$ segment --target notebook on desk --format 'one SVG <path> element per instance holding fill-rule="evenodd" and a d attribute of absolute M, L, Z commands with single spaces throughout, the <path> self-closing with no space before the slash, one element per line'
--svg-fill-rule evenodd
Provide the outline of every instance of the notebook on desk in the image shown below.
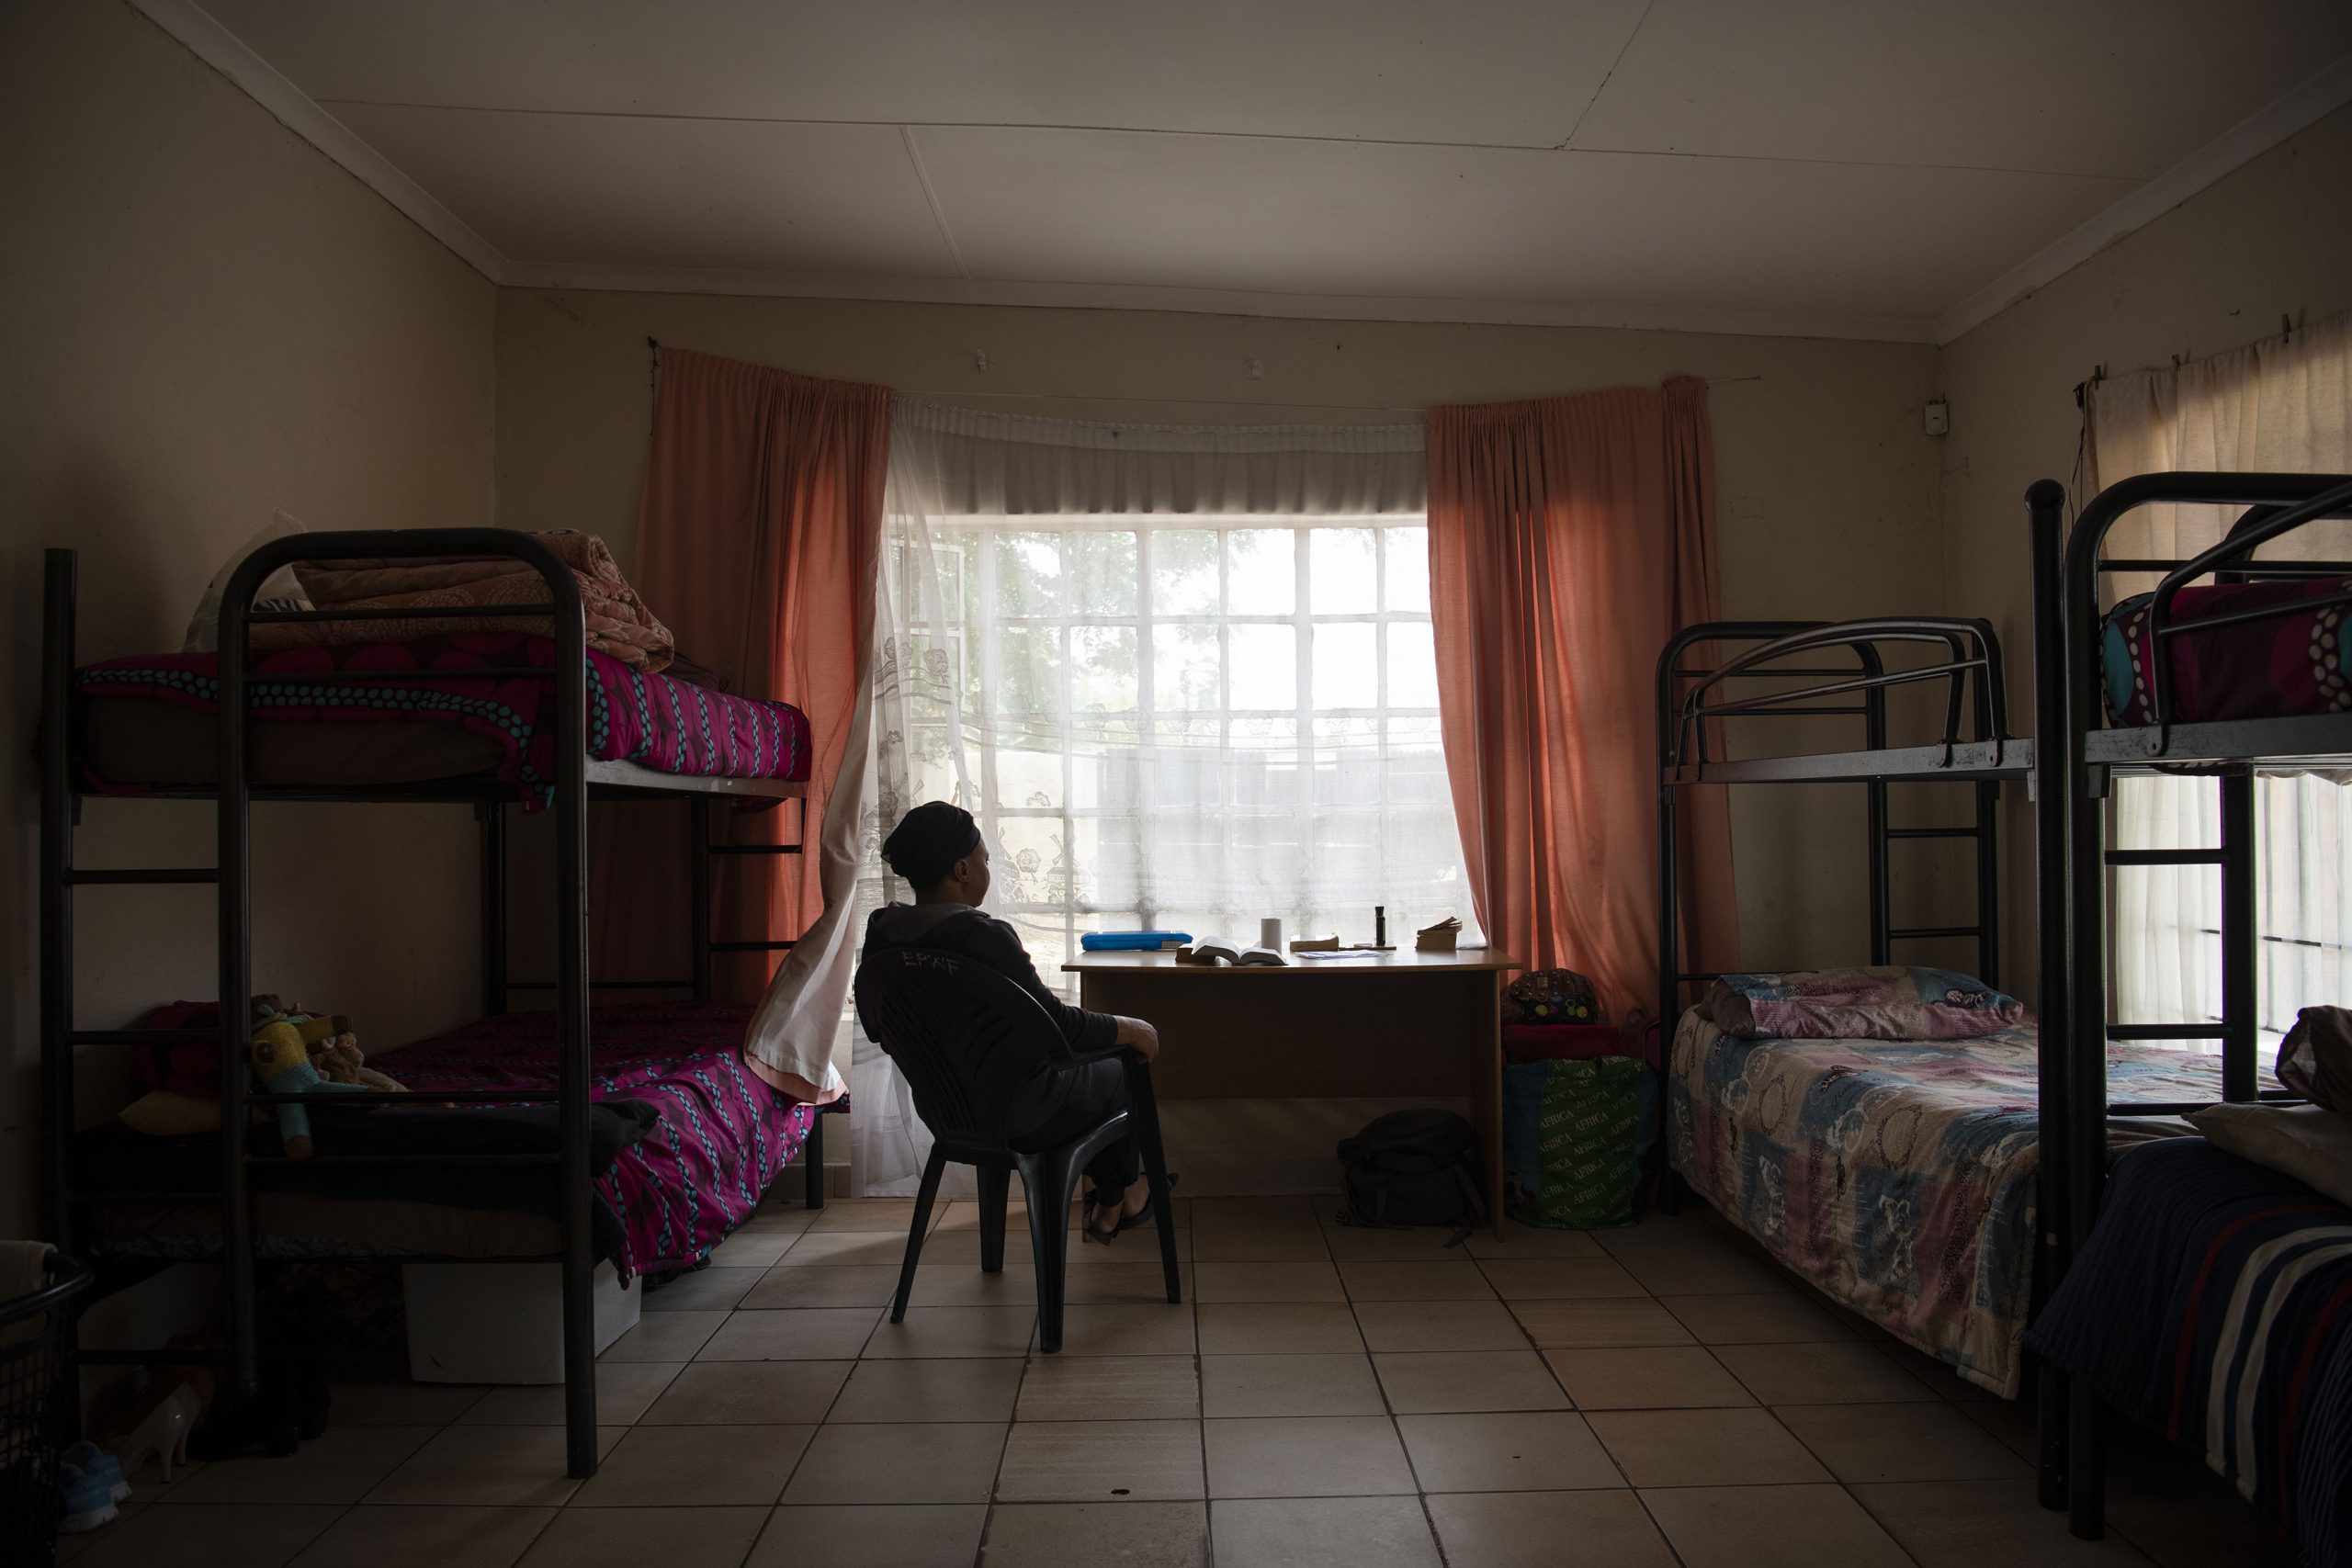
<path fill-rule="evenodd" d="M 1207 965 L 1222 963 L 1236 966 L 1284 966 L 1288 962 L 1277 949 L 1264 946 L 1240 947 L 1227 939 L 1207 939 L 1179 950 L 1179 962 Z"/>

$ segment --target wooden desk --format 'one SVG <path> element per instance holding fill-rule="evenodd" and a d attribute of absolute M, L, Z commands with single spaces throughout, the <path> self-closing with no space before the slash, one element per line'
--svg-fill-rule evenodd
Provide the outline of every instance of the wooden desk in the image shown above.
<path fill-rule="evenodd" d="M 1489 950 L 1444 954 L 1404 951 L 1337 960 L 1294 959 L 1288 966 L 1215 967 L 1179 964 L 1169 951 L 1083 953 L 1063 967 L 1080 977 L 1082 1007 L 1150 1021 L 1160 1033 L 1164 1050 L 1152 1067 L 1155 1090 L 1160 1098 L 1459 1097 L 1468 1100 L 1480 1144 L 1483 1198 L 1497 1235 L 1503 1232 L 1500 1007 L 1506 974 L 1521 965 L 1508 954 Z"/>

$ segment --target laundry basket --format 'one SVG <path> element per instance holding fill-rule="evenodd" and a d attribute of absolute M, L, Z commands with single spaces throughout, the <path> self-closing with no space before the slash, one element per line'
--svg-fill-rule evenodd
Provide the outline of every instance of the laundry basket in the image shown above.
<path fill-rule="evenodd" d="M 74 1314 L 74 1301 L 90 1282 L 88 1267 L 52 1251 L 44 1261 L 44 1283 L 35 1291 L 0 1302 L 0 1562 L 29 1568 L 46 1568 L 52 1561 L 60 1509 L 59 1457 L 70 1435 L 71 1396 L 62 1353 Z"/>

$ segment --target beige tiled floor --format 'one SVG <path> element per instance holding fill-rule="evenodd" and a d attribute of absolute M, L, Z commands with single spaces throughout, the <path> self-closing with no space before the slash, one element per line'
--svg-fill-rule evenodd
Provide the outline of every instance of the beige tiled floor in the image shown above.
<path fill-rule="evenodd" d="M 1187 1304 L 1166 1304 L 1151 1233 L 1071 1250 L 1064 1351 L 1037 1356 L 1026 1220 L 1014 1213 L 1003 1276 L 980 1276 L 972 1206 L 947 1205 L 929 1241 L 906 1323 L 885 1322 L 909 1206 L 888 1201 L 766 1209 L 701 1272 L 650 1297 L 642 1325 L 606 1353 L 599 1374 L 604 1468 L 584 1485 L 564 1478 L 558 1389 L 345 1388 L 329 1435 L 284 1461 L 250 1458 L 198 1468 L 170 1489 L 144 1485 L 119 1524 L 67 1543 L 76 1568 L 604 1565 L 640 1568 L 1256 1568 L 1327 1563 L 1352 1568 L 1771 1568 L 1775 1564 L 2191 1568 L 2291 1561 L 2226 1487 L 2150 1441 L 2118 1438 L 2109 1539 L 2084 1544 L 2033 1503 L 2031 1413 L 1978 1392 L 1804 1292 L 1701 1213 L 1596 1234 L 1516 1231 L 1448 1249 L 1437 1235 L 1337 1228 L 1313 1199 L 1197 1199 L 1180 1206 Z"/>

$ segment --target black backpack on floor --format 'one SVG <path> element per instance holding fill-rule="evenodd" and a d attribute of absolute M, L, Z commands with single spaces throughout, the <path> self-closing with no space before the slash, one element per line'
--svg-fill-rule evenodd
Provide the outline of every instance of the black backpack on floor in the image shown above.
<path fill-rule="evenodd" d="M 1381 1227 L 1447 1225 L 1467 1230 L 1485 1220 L 1475 1173 L 1477 1145 L 1474 1130 L 1462 1116 L 1443 1111 L 1421 1110 L 1383 1114 L 1338 1145 L 1347 1207 L 1340 1217 L 1344 1224 Z"/>

